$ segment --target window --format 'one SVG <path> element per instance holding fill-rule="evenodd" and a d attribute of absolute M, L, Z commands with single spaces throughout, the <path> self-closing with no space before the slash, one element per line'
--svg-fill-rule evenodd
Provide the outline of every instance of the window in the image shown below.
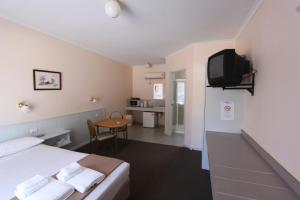
<path fill-rule="evenodd" d="M 155 83 L 153 89 L 154 89 L 153 92 L 153 99 L 163 99 L 163 84 L 161 83 Z"/>
<path fill-rule="evenodd" d="M 185 95 L 185 82 L 183 81 L 178 81 L 177 83 L 177 87 L 176 102 L 177 104 L 184 105 Z"/>

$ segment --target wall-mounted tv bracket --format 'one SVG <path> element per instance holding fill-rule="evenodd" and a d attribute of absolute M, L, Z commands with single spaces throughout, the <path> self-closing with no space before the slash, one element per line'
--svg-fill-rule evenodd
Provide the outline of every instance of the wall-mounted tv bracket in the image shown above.
<path fill-rule="evenodd" d="M 249 74 L 248 78 L 251 78 L 251 82 L 249 83 L 243 83 L 233 86 L 226 86 L 220 87 L 224 90 L 246 90 L 250 92 L 253 97 L 254 95 L 255 79 L 255 75 L 257 72 L 257 70 L 253 70 L 252 73 Z M 213 87 L 211 86 L 206 86 L 209 87 Z"/>

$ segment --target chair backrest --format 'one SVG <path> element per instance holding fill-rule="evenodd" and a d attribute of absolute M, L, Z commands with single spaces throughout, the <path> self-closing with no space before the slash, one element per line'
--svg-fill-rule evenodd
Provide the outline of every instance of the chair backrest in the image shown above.
<path fill-rule="evenodd" d="M 111 113 L 109 118 L 112 119 L 123 119 L 124 117 L 122 113 L 118 111 L 115 111 Z"/>
<path fill-rule="evenodd" d="M 97 135 L 95 127 L 92 121 L 91 120 L 87 120 L 87 125 L 89 130 L 90 136 L 90 138 L 94 138 L 98 136 Z"/>

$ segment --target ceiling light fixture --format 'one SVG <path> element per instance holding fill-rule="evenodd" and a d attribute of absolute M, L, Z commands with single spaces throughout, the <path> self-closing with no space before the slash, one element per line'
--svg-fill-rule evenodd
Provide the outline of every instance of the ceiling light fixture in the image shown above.
<path fill-rule="evenodd" d="M 121 9 L 120 4 L 116 1 L 118 0 L 108 0 L 106 4 L 105 5 L 105 11 L 106 15 L 113 18 L 117 18 L 120 14 L 121 13 Z"/>

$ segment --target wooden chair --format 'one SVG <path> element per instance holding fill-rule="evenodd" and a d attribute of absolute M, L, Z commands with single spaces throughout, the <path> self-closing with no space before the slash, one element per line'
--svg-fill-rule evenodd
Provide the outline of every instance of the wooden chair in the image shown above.
<path fill-rule="evenodd" d="M 111 113 L 109 117 L 111 119 L 123 119 L 124 117 L 122 113 L 118 111 L 115 111 Z"/>
<path fill-rule="evenodd" d="M 124 115 L 120 112 L 119 111 L 115 111 L 111 113 L 109 117 L 111 119 L 124 119 Z M 127 140 L 128 136 L 128 132 L 127 125 L 126 126 L 119 128 L 117 128 L 117 132 L 122 132 L 123 134 L 124 139 Z"/>
<path fill-rule="evenodd" d="M 95 140 L 96 140 L 99 145 L 101 141 L 102 141 L 110 139 L 114 139 L 115 147 L 115 152 L 117 152 L 117 135 L 112 132 L 105 132 L 99 133 L 97 134 L 96 128 L 94 124 L 91 120 L 87 120 L 87 125 L 89 130 L 90 136 L 90 145 L 94 139 Z"/>

